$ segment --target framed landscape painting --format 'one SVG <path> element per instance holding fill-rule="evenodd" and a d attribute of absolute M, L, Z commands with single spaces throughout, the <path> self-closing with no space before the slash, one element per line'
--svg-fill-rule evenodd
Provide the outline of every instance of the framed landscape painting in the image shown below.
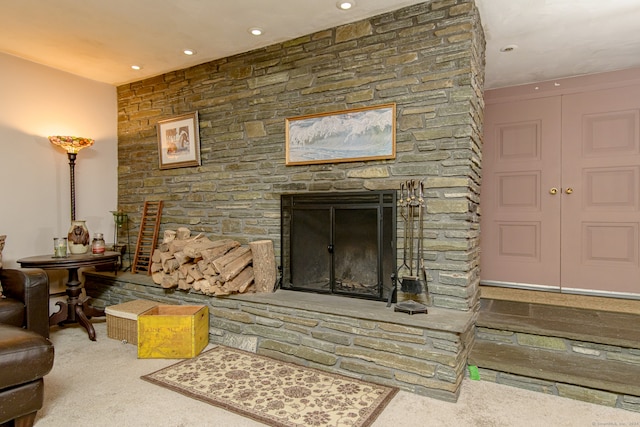
<path fill-rule="evenodd" d="M 396 155 L 396 145 L 395 141 L 396 127 L 396 105 L 392 103 L 371 107 L 366 107 L 348 110 L 295 117 L 286 119 L 286 165 L 297 165 L 346 162 L 387 159 L 394 159 Z"/>
<path fill-rule="evenodd" d="M 195 112 L 160 121 L 157 124 L 159 159 L 159 169 L 165 169 L 196 166 L 201 165 L 198 115 L 199 113 Z"/>

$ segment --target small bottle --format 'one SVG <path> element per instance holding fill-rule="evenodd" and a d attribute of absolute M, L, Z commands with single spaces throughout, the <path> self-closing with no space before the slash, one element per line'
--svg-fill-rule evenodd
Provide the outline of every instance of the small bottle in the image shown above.
<path fill-rule="evenodd" d="M 105 251 L 105 242 L 103 237 L 103 233 L 95 233 L 94 236 L 92 243 L 92 254 L 95 255 L 104 255 Z"/>
<path fill-rule="evenodd" d="M 63 238 L 54 238 L 54 257 L 59 258 L 63 258 L 67 256 L 67 238 L 65 237 Z"/>

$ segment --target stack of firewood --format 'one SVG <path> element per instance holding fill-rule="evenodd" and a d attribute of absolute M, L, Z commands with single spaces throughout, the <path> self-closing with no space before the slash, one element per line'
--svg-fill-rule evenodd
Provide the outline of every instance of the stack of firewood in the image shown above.
<path fill-rule="evenodd" d="M 223 296 L 235 293 L 260 292 L 268 292 L 273 291 L 276 279 L 276 267 L 272 240 L 262 240 L 249 243 L 249 246 L 243 246 L 237 241 L 230 239 L 212 240 L 201 234 L 191 238 L 191 230 L 182 226 L 175 231 L 169 230 L 165 232 L 163 241 L 152 254 L 151 273 L 154 282 L 167 289 L 176 288 L 183 290 L 200 292 L 208 295 Z"/>

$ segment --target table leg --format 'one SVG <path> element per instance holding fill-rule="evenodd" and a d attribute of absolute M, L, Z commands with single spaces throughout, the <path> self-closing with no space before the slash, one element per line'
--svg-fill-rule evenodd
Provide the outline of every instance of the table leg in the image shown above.
<path fill-rule="evenodd" d="M 67 320 L 68 316 L 68 312 L 69 308 L 67 302 L 59 301 L 55 304 L 60 308 L 57 312 L 53 314 L 49 317 L 49 326 L 60 324 Z"/>
<path fill-rule="evenodd" d="M 89 319 L 92 317 L 100 317 L 105 315 L 104 310 L 92 307 L 89 303 L 89 297 L 82 297 L 82 292 L 81 283 L 78 278 L 78 268 L 68 268 L 69 274 L 68 281 L 66 285 L 67 302 L 60 301 L 55 304 L 61 309 L 49 317 L 49 325 L 68 323 L 78 323 L 87 330 L 90 340 L 95 341 L 96 337 L 95 329 Z"/>
<path fill-rule="evenodd" d="M 92 324 L 88 319 L 84 312 L 81 304 L 77 304 L 75 307 L 75 312 L 77 320 L 87 331 L 90 340 L 95 341 L 96 339 L 96 335 L 95 330 Z"/>

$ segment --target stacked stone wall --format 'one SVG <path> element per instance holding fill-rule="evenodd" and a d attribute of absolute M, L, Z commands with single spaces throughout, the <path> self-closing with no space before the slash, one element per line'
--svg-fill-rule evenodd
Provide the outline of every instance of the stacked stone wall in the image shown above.
<path fill-rule="evenodd" d="M 163 200 L 162 230 L 185 226 L 213 237 L 231 237 L 244 243 L 260 239 L 273 239 L 278 259 L 280 255 L 280 197 L 283 193 L 353 191 L 398 189 L 405 180 L 423 180 L 427 193 L 424 254 L 428 267 L 428 285 L 432 305 L 466 311 L 478 305 L 479 225 L 480 146 L 484 60 L 484 39 L 477 9 L 472 0 L 441 0 L 422 3 L 358 22 L 318 32 L 285 42 L 118 87 L 119 207 L 129 214 L 132 236 L 137 235 L 143 203 L 147 200 Z M 396 156 L 394 160 L 287 166 L 285 162 L 285 118 L 389 103 L 397 104 Z M 157 121 L 196 111 L 199 115 L 202 166 L 163 170 L 158 168 L 158 144 L 156 129 Z"/>

